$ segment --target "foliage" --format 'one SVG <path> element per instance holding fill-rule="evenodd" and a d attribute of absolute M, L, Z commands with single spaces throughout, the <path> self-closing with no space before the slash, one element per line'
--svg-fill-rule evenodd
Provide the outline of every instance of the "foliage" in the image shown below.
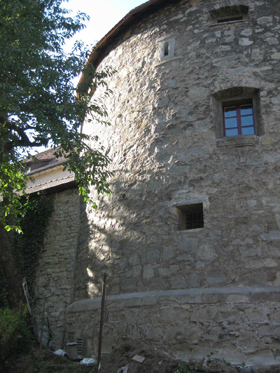
<path fill-rule="evenodd" d="M 88 367 L 82 366 L 78 363 L 73 362 L 64 357 L 59 356 L 55 356 L 51 358 L 47 355 L 43 355 L 41 359 L 35 362 L 35 369 L 32 371 L 35 373 L 52 373 L 56 372 L 67 373 L 97 373 L 97 367 Z"/>
<path fill-rule="evenodd" d="M 8 307 L 8 282 L 6 278 L 4 269 L 2 263 L 0 263 L 0 308 L 4 308 Z"/>
<path fill-rule="evenodd" d="M 193 373 L 197 371 L 195 367 L 188 365 L 185 363 L 179 363 L 179 365 L 175 373 Z"/>
<path fill-rule="evenodd" d="M 22 278 L 26 278 L 29 288 L 32 292 L 32 287 L 38 262 L 41 250 L 42 250 L 45 229 L 48 225 L 48 222 L 54 208 L 54 203 L 52 194 L 48 196 L 38 195 L 30 199 L 26 205 L 25 214 L 20 217 L 18 224 L 21 228 L 23 234 L 15 234 L 13 240 L 14 255 L 17 266 Z"/>
<path fill-rule="evenodd" d="M 48 146 L 57 147 L 56 157 L 63 155 L 68 159 L 70 170 L 74 172 L 82 195 L 88 200 L 90 186 L 96 187 L 99 192 L 110 192 L 106 179 L 109 174 L 106 170 L 109 159 L 99 151 L 90 148 L 87 144 L 88 136 L 79 132 L 79 128 L 86 116 L 93 116 L 93 118 L 106 124 L 106 111 L 102 103 L 91 100 L 92 85 L 106 86 L 105 78 L 112 73 L 109 68 L 97 73 L 90 63 L 85 64 L 89 54 L 80 42 L 76 42 L 71 52 L 67 54 L 63 49 L 65 42 L 84 27 L 84 22 L 87 18 L 86 14 L 78 13 L 75 17 L 71 17 L 68 10 L 62 8 L 62 0 L 0 0 L 0 59 L 1 63 L 0 80 L 1 95 L 0 100 L 0 191 L 5 203 L 1 205 L 0 215 L 4 221 L 9 214 L 15 216 L 23 208 L 19 194 L 24 191 L 28 177 L 24 174 L 25 164 L 22 158 L 36 146 Z M 77 92 L 73 84 L 73 77 L 77 76 L 83 70 L 85 79 L 78 87 Z M 17 227 L 14 224 L 6 225 L 7 230 Z"/>
<path fill-rule="evenodd" d="M 26 321 L 27 313 L 26 309 L 21 309 L 18 311 L 10 310 L 9 308 L 1 309 L 0 307 L 0 361 L 3 360 L 12 352 L 26 351 L 30 344 L 27 342 L 31 340 L 31 335 L 29 332 Z"/>

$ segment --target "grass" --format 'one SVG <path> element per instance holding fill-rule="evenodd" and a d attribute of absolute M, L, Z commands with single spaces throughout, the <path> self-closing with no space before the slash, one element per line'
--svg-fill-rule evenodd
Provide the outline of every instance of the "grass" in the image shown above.
<path fill-rule="evenodd" d="M 97 373 L 97 367 L 89 367 L 80 365 L 78 362 L 74 362 L 64 357 L 54 355 L 52 352 L 35 350 L 27 354 L 17 355 L 12 356 L 7 362 L 5 372 L 10 373 L 76 373 Z"/>

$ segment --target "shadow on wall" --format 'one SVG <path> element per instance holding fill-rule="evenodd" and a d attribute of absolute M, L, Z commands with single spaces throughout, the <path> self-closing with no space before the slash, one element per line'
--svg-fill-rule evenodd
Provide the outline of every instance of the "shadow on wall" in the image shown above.
<path fill-rule="evenodd" d="M 75 300 L 86 299 L 101 295 L 101 284 L 104 271 L 108 276 L 107 295 L 158 290 L 181 289 L 205 287 L 241 286 L 258 286 L 276 278 L 276 267 L 260 267 L 256 273 L 253 263 L 260 260 L 260 254 L 267 251 L 267 242 L 261 238 L 261 233 L 277 229 L 275 217 L 268 209 L 263 215 L 252 214 L 247 200 L 256 201 L 256 209 L 264 208 L 260 203 L 259 189 L 263 188 L 262 182 L 251 163 L 256 154 L 243 149 L 234 149 L 218 150 L 216 147 L 194 155 L 189 152 L 185 168 L 180 164 L 174 164 L 170 167 L 167 163 L 159 169 L 133 171 L 125 170 L 115 173 L 111 183 L 112 192 L 110 196 L 100 197 L 97 211 L 83 204 L 76 271 L 75 292 Z M 178 230 L 178 213 L 174 205 L 179 201 L 189 201 L 195 196 L 209 196 L 210 204 L 204 211 L 204 228 L 185 230 Z M 263 177 L 269 180 L 271 169 L 265 169 Z M 253 264 L 249 267 L 248 258 L 249 254 Z M 260 228 L 257 232 L 253 229 L 257 223 Z M 217 173 L 217 164 L 221 164 L 221 170 Z M 236 184 L 238 184 L 238 199 L 236 195 Z M 243 177 L 246 168 L 247 178 Z"/>
<path fill-rule="evenodd" d="M 162 277 L 157 269 L 171 264 L 174 253 L 174 234 L 177 230 L 178 220 L 176 209 L 171 207 L 171 200 L 172 192 L 178 188 L 178 184 L 174 186 L 162 175 L 158 177 L 144 172 L 132 177 L 131 172 L 127 171 L 124 177 L 124 171 L 120 176 L 116 173 L 111 183 L 112 192 L 110 196 L 100 198 L 97 210 L 83 204 L 81 219 L 81 226 L 77 262 L 76 277 L 75 300 L 92 298 L 101 294 L 101 283 L 104 272 L 108 275 L 107 294 L 118 294 L 122 293 L 165 289 L 169 289 L 171 285 L 167 277 Z M 169 184 L 164 190 L 161 186 L 165 184 Z"/>

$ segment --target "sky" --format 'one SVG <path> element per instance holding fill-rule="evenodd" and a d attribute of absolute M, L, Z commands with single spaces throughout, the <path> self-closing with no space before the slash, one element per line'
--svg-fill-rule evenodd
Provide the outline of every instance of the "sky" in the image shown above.
<path fill-rule="evenodd" d="M 65 50 L 69 51 L 74 43 L 74 40 L 82 40 L 87 45 L 92 46 L 104 36 L 132 9 L 146 2 L 148 0 L 68 0 L 64 0 L 61 6 L 74 12 L 69 15 L 74 16 L 79 11 L 83 12 L 90 16 L 90 20 L 86 24 L 86 28 L 79 33 L 70 42 L 66 44 Z M 45 148 L 41 147 L 39 148 L 34 148 L 32 153 L 45 150 Z M 78 84 L 79 76 L 73 80 L 74 85 Z"/>
<path fill-rule="evenodd" d="M 63 3 L 63 7 L 67 9 L 72 10 L 74 14 L 80 11 L 90 15 L 90 21 L 86 23 L 86 28 L 77 35 L 77 39 L 82 40 L 85 44 L 92 45 L 101 39 L 112 28 L 132 9 L 146 2 L 148 0 L 70 0 L 67 2 Z"/>

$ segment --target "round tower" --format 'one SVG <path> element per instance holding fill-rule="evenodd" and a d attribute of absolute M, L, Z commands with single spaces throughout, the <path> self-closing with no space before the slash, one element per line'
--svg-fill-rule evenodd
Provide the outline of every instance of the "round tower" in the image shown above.
<path fill-rule="evenodd" d="M 107 315 L 104 340 L 106 351 L 124 340 L 142 340 L 185 359 L 200 359 L 212 352 L 234 363 L 272 364 L 277 362 L 280 286 L 280 201 L 279 164 L 280 124 L 280 53 L 279 49 L 280 7 L 278 0 L 256 2 L 252 0 L 162 1 L 151 0 L 131 12 L 108 34 L 99 42 L 90 59 L 100 70 L 109 65 L 116 71 L 108 81 L 111 94 L 103 98 L 111 125 L 106 127 L 97 123 L 84 123 L 84 131 L 98 138 L 111 160 L 110 169 L 113 175 L 110 181 L 112 192 L 110 196 L 95 196 L 98 206 L 97 211 L 87 206 L 82 221 L 76 271 L 75 302 L 67 308 L 67 317 L 88 342 L 88 349 L 96 352 L 98 332 L 92 335 L 99 318 L 100 280 L 104 271 L 108 274 L 107 297 Z M 104 92 L 99 88 L 92 98 L 100 100 Z"/>

